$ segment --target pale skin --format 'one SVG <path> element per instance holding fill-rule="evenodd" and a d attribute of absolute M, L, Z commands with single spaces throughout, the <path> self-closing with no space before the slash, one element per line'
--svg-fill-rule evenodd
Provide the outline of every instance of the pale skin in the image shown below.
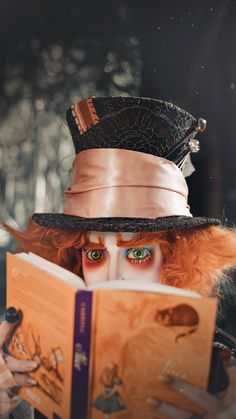
<path fill-rule="evenodd" d="M 142 247 L 133 248 L 119 246 L 118 237 L 117 233 L 100 233 L 92 232 L 89 236 L 89 242 L 82 252 L 82 266 L 84 279 L 87 285 L 92 285 L 96 283 L 111 280 L 123 279 L 131 281 L 160 282 L 160 272 L 163 260 L 162 252 L 159 245 L 153 245 Z M 128 241 L 133 237 L 133 233 L 123 233 L 122 240 Z"/>
<path fill-rule="evenodd" d="M 132 281 L 161 282 L 161 267 L 163 262 L 163 258 L 160 246 L 152 244 L 134 248 L 128 248 L 119 246 L 118 233 L 103 233 L 92 232 L 89 236 L 89 243 L 87 247 L 82 250 L 82 264 L 84 279 L 87 285 L 110 280 L 122 279 Z M 158 380 L 162 380 L 174 390 L 183 394 L 189 399 L 194 401 L 204 412 L 202 419 L 236 419 L 236 363 L 233 359 L 225 365 L 230 384 L 226 392 L 217 397 L 210 395 L 207 391 L 193 386 L 178 377 L 168 376 L 157 377 Z M 26 373 L 35 369 L 38 366 L 31 361 L 21 361 L 14 358 L 9 355 L 4 354 L 4 360 L 7 367 L 13 375 L 15 383 L 11 387 L 22 386 L 30 386 L 35 385 Z M 151 398 L 146 401 L 156 410 L 171 419 L 190 419 L 193 413 L 188 411 L 184 411 L 156 399 Z M 3 321 L 0 326 L 0 351 L 3 355 L 3 346 L 10 338 L 16 326 Z M 123 233 L 122 239 L 127 240 L 132 239 L 133 233 Z M 0 390 L 7 389 L 1 383 Z"/>
<path fill-rule="evenodd" d="M 22 386 L 29 387 L 36 384 L 36 381 L 30 378 L 26 373 L 33 370 L 37 367 L 37 362 L 31 361 L 25 361 L 19 360 L 9 355 L 4 353 L 4 349 L 3 348 L 5 343 L 8 342 L 12 334 L 16 327 L 16 324 L 11 324 L 4 320 L 0 325 L 0 353 L 3 355 L 5 363 L 11 372 L 13 376 L 12 387 Z M 1 389 L 4 387 L 0 388 Z"/>

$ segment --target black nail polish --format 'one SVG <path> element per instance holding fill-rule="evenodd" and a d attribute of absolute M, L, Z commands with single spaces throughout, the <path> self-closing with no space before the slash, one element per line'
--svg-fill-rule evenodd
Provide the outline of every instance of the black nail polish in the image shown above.
<path fill-rule="evenodd" d="M 14 323 L 18 321 L 20 317 L 18 312 L 17 311 L 14 307 L 9 307 L 6 311 L 5 316 L 5 320 L 9 323 Z"/>

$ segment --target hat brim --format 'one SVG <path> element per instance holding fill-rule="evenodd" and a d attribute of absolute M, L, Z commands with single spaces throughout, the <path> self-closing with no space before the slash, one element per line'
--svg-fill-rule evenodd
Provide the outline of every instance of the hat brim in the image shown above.
<path fill-rule="evenodd" d="M 71 231 L 79 230 L 84 231 L 119 232 L 150 232 L 170 230 L 180 230 L 221 224 L 220 220 L 212 218 L 180 216 L 171 216 L 154 219 L 140 218 L 121 218 L 117 217 L 109 218 L 86 218 L 58 213 L 36 213 L 32 215 L 32 220 L 39 225 L 50 228 L 56 228 Z"/>

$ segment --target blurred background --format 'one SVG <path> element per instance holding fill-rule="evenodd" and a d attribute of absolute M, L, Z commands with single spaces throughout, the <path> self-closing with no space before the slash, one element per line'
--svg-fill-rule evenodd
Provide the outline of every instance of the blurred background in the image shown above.
<path fill-rule="evenodd" d="M 72 102 L 92 96 L 115 95 L 152 97 L 173 102 L 198 117 L 203 117 L 209 123 L 206 132 L 200 137 L 201 152 L 192 157 L 197 171 L 187 180 L 190 187 L 190 205 L 194 215 L 212 216 L 221 219 L 232 227 L 236 221 L 235 150 L 236 114 L 236 2 L 232 0 L 148 0 L 144 1 L 74 0 L 8 0 L 0 3 L 0 193 L 0 219 L 22 229 L 33 212 L 62 211 L 63 192 L 68 182 L 73 154 L 72 144 L 64 119 L 66 110 Z M 231 332 L 236 322 L 236 288 L 232 287 L 222 307 L 222 313 L 219 322 Z M 2 309 L 5 299 L 5 252 L 13 247 L 10 237 L 0 230 L 0 256 L 1 268 L 0 291 L 0 305 Z"/>

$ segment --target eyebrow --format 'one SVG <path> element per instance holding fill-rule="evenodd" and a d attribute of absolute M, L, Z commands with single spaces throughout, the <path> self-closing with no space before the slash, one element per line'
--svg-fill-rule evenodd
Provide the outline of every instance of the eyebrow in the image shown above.
<path fill-rule="evenodd" d="M 106 249 L 105 245 L 104 244 L 104 238 L 100 236 L 97 238 L 99 239 L 99 243 L 90 241 L 89 239 L 89 237 L 86 241 L 84 246 L 82 247 L 87 250 L 96 249 Z"/>
<path fill-rule="evenodd" d="M 132 243 L 132 239 L 126 241 L 122 240 L 120 236 L 117 237 L 117 241 L 116 243 L 118 247 L 125 248 L 142 248 L 148 246 L 153 245 L 155 245 L 149 242 L 148 242 L 140 244 L 130 243 L 131 241 Z M 99 241 L 100 242 L 93 242 L 88 239 L 83 247 L 83 249 L 87 250 L 98 249 L 106 249 L 106 247 L 104 243 L 104 238 L 100 236 L 98 237 Z"/>

